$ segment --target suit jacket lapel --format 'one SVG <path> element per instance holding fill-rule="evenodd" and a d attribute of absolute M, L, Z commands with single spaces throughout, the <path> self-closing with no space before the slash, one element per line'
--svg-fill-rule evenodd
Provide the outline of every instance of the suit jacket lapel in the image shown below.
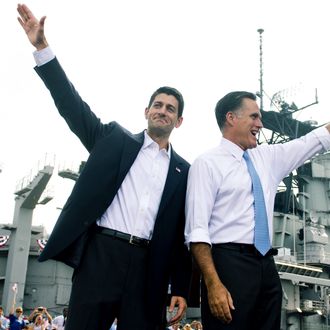
<path fill-rule="evenodd" d="M 130 136 L 125 136 L 123 151 L 121 157 L 120 161 L 119 172 L 116 183 L 118 187 L 121 185 L 126 175 L 131 167 L 137 156 L 143 144 L 144 138 L 144 132 L 141 132 L 141 133 Z"/>
<path fill-rule="evenodd" d="M 161 200 L 159 209 L 157 217 L 159 217 L 167 205 L 169 201 L 171 196 L 174 192 L 182 177 L 182 175 L 181 162 L 179 162 L 173 149 L 172 148 L 171 158 L 168 172 L 163 193 Z"/>

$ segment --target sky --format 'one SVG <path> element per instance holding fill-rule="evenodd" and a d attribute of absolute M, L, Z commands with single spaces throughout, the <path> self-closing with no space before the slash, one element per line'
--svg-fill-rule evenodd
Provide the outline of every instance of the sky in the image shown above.
<path fill-rule="evenodd" d="M 46 14 L 46 35 L 48 42 L 81 96 L 104 123 L 115 120 L 133 132 L 139 132 L 145 128 L 144 110 L 153 91 L 164 85 L 174 86 L 181 91 L 185 99 L 184 120 L 182 126 L 174 131 L 171 137 L 173 148 L 191 163 L 200 154 L 218 144 L 221 136 L 215 120 L 214 109 L 216 102 L 227 93 L 234 90 L 245 90 L 256 92 L 260 90 L 260 34 L 256 31 L 262 27 L 264 110 L 274 110 L 270 103 L 272 96 L 280 90 L 287 103 L 295 102 L 299 108 L 314 102 L 317 87 L 319 103 L 295 114 L 295 118 L 301 120 L 316 120 L 320 125 L 329 121 L 329 80 L 330 74 L 329 25 L 327 0 L 230 0 L 170 0 L 166 1 L 154 0 L 88 0 L 72 1 L 31 0 L 26 3 L 38 18 Z M 0 223 L 11 223 L 13 219 L 16 187 L 22 178 L 32 178 L 45 163 L 54 165 L 54 173 L 47 189 L 55 197 L 47 205 L 37 205 L 34 211 L 33 225 L 43 224 L 49 233 L 74 184 L 72 180 L 60 178 L 57 173 L 60 168 L 69 167 L 76 171 L 81 161 L 87 159 L 88 154 L 57 112 L 49 93 L 33 69 L 35 64 L 32 54 L 34 50 L 17 20 L 17 1 L 8 0 L 0 2 L 2 41 L 0 62 Z"/>

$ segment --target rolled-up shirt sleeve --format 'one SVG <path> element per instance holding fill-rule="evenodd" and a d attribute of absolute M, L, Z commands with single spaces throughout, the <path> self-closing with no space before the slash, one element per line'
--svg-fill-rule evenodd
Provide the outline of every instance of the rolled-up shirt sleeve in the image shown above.
<path fill-rule="evenodd" d="M 207 161 L 201 158 L 197 158 L 190 168 L 188 178 L 186 198 L 186 210 L 185 208 L 186 216 L 185 241 L 188 247 L 190 243 L 199 242 L 203 242 L 211 245 L 209 230 L 209 223 L 212 215 L 212 211 L 217 192 L 217 185 L 213 179 L 212 169 L 208 166 Z"/>

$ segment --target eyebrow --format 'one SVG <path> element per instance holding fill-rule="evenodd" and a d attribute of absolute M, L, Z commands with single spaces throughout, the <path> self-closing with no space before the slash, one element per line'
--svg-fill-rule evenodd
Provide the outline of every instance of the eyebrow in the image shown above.
<path fill-rule="evenodd" d="M 173 108 L 172 109 L 176 110 L 176 107 L 174 105 L 170 104 L 169 103 L 167 107 L 169 108 Z"/>
<path fill-rule="evenodd" d="M 261 119 L 262 118 L 262 114 L 258 112 L 253 112 L 255 113 L 251 113 L 250 116 L 255 116 L 260 118 Z"/>
<path fill-rule="evenodd" d="M 175 110 L 177 109 L 175 106 L 170 103 L 167 103 L 166 106 L 167 108 L 171 108 Z M 166 103 L 162 101 L 155 101 L 154 100 L 153 105 L 158 105 L 162 104 L 162 105 Z"/>

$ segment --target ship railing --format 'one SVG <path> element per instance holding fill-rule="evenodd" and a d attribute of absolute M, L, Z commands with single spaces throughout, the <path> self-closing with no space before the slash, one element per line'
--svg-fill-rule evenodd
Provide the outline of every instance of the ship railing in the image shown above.
<path fill-rule="evenodd" d="M 36 165 L 34 165 L 28 174 L 18 181 L 16 188 L 14 193 L 19 196 L 31 190 L 31 187 L 29 187 L 33 181 L 37 176 L 41 170 L 45 168 L 46 166 L 50 166 L 54 167 L 55 161 L 55 155 L 45 154 L 45 156 L 43 160 L 39 160 Z"/>
<path fill-rule="evenodd" d="M 309 250 L 308 252 L 298 251 L 292 252 L 291 249 L 282 247 L 278 249 L 278 255 L 274 259 L 284 262 L 296 264 L 313 265 L 330 265 L 330 252 L 326 252 L 325 250 L 320 248 L 316 246 L 314 250 Z"/>
<path fill-rule="evenodd" d="M 325 251 L 320 250 L 316 250 L 314 251 L 309 251 L 306 253 L 302 252 L 296 253 L 296 259 L 298 263 L 307 264 L 314 264 L 330 265 L 330 253 Z"/>
<path fill-rule="evenodd" d="M 70 179 L 75 181 L 78 179 L 81 169 L 81 163 L 79 164 L 75 163 L 77 162 L 72 162 L 70 163 L 66 162 L 64 163 L 60 163 L 58 167 L 58 174 L 60 177 Z"/>

